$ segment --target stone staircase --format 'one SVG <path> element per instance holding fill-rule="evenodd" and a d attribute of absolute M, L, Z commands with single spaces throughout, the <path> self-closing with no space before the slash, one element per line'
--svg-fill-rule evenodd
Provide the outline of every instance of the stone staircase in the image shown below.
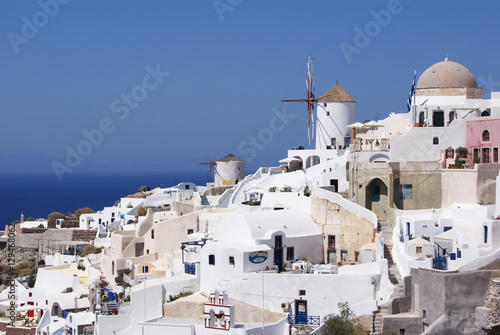
<path fill-rule="evenodd" d="M 228 189 L 222 194 L 220 200 L 219 199 L 219 204 L 214 207 L 223 208 L 227 208 L 229 205 L 230 200 L 232 195 L 234 191 L 234 189 Z"/>
<path fill-rule="evenodd" d="M 208 201 L 207 196 L 203 195 L 204 194 L 200 194 L 201 201 L 201 205 L 206 206 L 210 206 L 210 202 Z"/>
<path fill-rule="evenodd" d="M 393 240 L 392 235 L 393 228 L 386 220 L 379 220 L 378 225 L 378 231 L 381 235 L 384 242 L 384 258 L 388 260 L 389 279 L 394 286 L 395 284 L 395 289 L 389 300 L 389 301 L 396 297 L 402 297 L 404 294 L 403 281 L 396 265 L 392 257 Z M 382 334 L 382 320 L 384 315 L 388 315 L 388 303 L 383 305 L 379 306 L 379 310 L 373 314 L 372 325 L 372 330 L 371 334 L 374 335 Z"/>
<path fill-rule="evenodd" d="M 234 199 L 233 202 L 234 205 L 238 205 L 245 201 L 245 191 L 248 190 L 249 190 L 260 181 L 260 177 L 259 179 L 250 180 L 245 184 L 243 188 L 239 190 L 239 191 L 233 199 Z"/>

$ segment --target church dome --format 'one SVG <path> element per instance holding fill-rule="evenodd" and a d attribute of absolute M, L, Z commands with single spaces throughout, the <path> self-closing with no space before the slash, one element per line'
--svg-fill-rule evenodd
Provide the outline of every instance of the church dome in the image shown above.
<path fill-rule="evenodd" d="M 452 88 L 477 88 L 477 83 L 471 72 L 464 66 L 458 63 L 450 61 L 446 57 L 445 61 L 440 62 L 433 65 L 423 72 L 417 83 L 417 89 L 429 89 Z"/>

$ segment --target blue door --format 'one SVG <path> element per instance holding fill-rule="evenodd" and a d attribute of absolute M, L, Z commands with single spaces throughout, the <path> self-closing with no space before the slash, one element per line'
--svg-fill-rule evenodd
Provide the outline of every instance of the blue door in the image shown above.
<path fill-rule="evenodd" d="M 296 319 L 296 323 L 299 324 L 307 324 L 307 301 L 301 300 L 296 300 L 295 303 Z"/>
<path fill-rule="evenodd" d="M 283 259 L 283 248 L 275 248 L 274 251 L 274 264 L 276 264 L 277 265 L 280 272 L 284 270 Z"/>
<path fill-rule="evenodd" d="M 440 256 L 433 258 L 433 267 L 434 269 L 443 270 L 447 270 L 447 261 L 445 256 Z"/>

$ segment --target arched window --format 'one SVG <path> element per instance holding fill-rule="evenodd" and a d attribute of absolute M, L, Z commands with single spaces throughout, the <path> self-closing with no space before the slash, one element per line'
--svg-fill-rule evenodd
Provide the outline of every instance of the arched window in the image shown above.
<path fill-rule="evenodd" d="M 484 130 L 482 133 L 482 142 L 489 142 L 490 140 L 490 134 L 488 130 Z"/>

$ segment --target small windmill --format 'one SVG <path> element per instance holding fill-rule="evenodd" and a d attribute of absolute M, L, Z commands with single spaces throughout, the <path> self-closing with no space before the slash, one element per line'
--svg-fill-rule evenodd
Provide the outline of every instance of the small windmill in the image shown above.
<path fill-rule="evenodd" d="M 310 53 L 307 64 L 307 77 L 306 81 L 307 95 L 307 99 L 299 99 L 281 100 L 281 102 L 307 102 L 307 115 L 308 137 L 308 142 L 310 148 L 311 143 L 314 139 L 315 122 L 314 117 L 314 103 L 318 101 L 315 98 L 314 76 L 313 71 L 313 60 Z"/>
<path fill-rule="evenodd" d="M 209 183 L 211 179 L 214 183 L 215 181 L 215 174 L 217 174 L 217 164 L 214 160 L 213 162 L 205 153 L 205 156 L 208 160 L 210 162 L 203 162 L 198 164 L 201 165 L 209 165 L 210 167 L 207 176 L 209 179 Z"/>

